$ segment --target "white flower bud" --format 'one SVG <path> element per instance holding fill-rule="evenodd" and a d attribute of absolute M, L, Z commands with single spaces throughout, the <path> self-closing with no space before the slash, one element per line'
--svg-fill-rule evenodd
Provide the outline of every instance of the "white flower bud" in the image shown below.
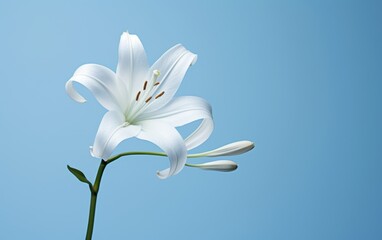
<path fill-rule="evenodd" d="M 186 164 L 186 166 L 198 168 L 205 170 L 210 170 L 217 171 L 228 172 L 236 170 L 238 166 L 235 162 L 228 160 L 217 160 L 219 161 L 205 162 L 207 163 L 197 164 Z"/>
<path fill-rule="evenodd" d="M 208 157 L 225 156 L 229 156 L 242 154 L 254 148 L 254 143 L 249 141 L 240 141 L 232 143 L 231 143 L 216 149 L 209 151 L 201 153 L 188 155 L 188 157 Z"/>

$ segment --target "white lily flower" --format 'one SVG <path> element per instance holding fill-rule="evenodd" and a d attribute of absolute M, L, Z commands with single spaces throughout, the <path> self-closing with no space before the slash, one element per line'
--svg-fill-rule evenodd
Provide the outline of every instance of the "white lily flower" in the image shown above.
<path fill-rule="evenodd" d="M 249 151 L 253 149 L 254 147 L 254 143 L 250 141 L 239 141 L 237 142 L 231 143 L 223 146 L 219 148 L 209 151 L 201 153 L 187 155 L 191 158 L 200 157 L 207 157 L 226 156 L 239 155 Z"/>
<path fill-rule="evenodd" d="M 100 104 L 108 110 L 101 122 L 91 150 L 92 156 L 107 160 L 119 143 L 126 139 L 133 137 L 149 141 L 157 145 L 168 155 L 170 162 L 170 168 L 157 173 L 161 179 L 179 173 L 186 163 L 187 151 L 200 145 L 209 137 L 213 129 L 211 107 L 204 99 L 192 96 L 174 97 L 189 66 L 195 63 L 197 56 L 179 44 L 173 47 L 163 54 L 152 66 L 148 67 L 145 52 L 141 42 L 137 36 L 124 32 L 121 37 L 119 47 L 119 59 L 116 73 L 106 67 L 95 64 L 87 64 L 80 66 L 66 84 L 66 90 L 70 97 L 81 104 L 87 100 L 74 89 L 73 83 L 77 82 L 89 89 Z M 200 119 L 203 119 L 199 127 L 189 136 L 184 140 L 175 128 Z"/>
<path fill-rule="evenodd" d="M 186 164 L 188 165 L 186 166 L 199 168 L 205 170 L 210 170 L 217 171 L 228 172 L 236 170 L 238 166 L 236 163 L 230 160 L 218 160 L 216 161 L 208 162 L 200 164 Z"/>

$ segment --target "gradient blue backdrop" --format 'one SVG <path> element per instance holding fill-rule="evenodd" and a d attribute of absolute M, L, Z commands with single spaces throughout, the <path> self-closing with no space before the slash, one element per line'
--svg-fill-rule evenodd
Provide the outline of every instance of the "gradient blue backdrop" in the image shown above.
<path fill-rule="evenodd" d="M 220 1 L 83 1 L 0 1 L 0 79 L 1 83 L 0 106 L 1 151 L 0 168 L 0 239 L 29 239 L 50 240 L 84 239 L 89 203 L 88 187 L 76 180 L 66 169 L 66 163 L 83 170 L 90 179 L 94 178 L 99 161 L 89 156 L 88 147 L 92 142 L 104 111 L 85 89 L 81 90 L 89 100 L 85 105 L 76 104 L 65 94 L 64 85 L 77 67 L 86 63 L 98 63 L 114 69 L 117 63 L 117 50 L 120 34 L 126 30 L 139 35 L 152 63 L 166 50 L 178 42 L 199 55 L 198 62 L 189 71 L 177 95 L 198 95 L 208 100 L 213 107 L 216 127 L 212 136 L 199 150 L 211 149 L 236 140 L 247 139 L 257 142 L 255 150 L 245 155 L 229 158 L 239 163 L 239 169 L 232 173 L 205 172 L 187 168 L 175 177 L 162 181 L 155 176 L 155 171 L 166 167 L 169 161 L 165 158 L 145 157 L 124 158 L 110 165 L 105 173 L 100 192 L 94 234 L 95 239 L 382 239 L 381 119 L 382 5 L 379 1 Z M 136 140 L 128 140 L 116 150 L 157 150 L 155 145 Z"/>

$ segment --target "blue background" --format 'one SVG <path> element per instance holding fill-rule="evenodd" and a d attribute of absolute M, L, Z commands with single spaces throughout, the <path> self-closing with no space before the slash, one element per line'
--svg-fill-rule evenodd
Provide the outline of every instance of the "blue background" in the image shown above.
<path fill-rule="evenodd" d="M 84 239 L 89 205 L 89 194 L 87 186 L 77 181 L 66 169 L 66 164 L 81 169 L 90 179 L 94 179 L 99 161 L 89 156 L 88 147 L 92 143 L 104 110 L 85 88 L 79 89 L 90 100 L 84 105 L 77 104 L 66 95 L 63 87 L 78 66 L 87 63 L 98 63 L 115 70 L 119 37 L 124 30 L 140 35 L 151 64 L 166 50 L 178 42 L 199 55 L 198 62 L 189 71 L 177 95 L 198 95 L 208 100 L 213 107 L 216 126 L 212 136 L 198 151 L 208 150 L 236 140 L 247 139 L 256 142 L 256 149 L 245 155 L 228 158 L 239 162 L 239 169 L 232 173 L 218 173 L 186 168 L 178 175 L 164 181 L 158 179 L 154 172 L 169 165 L 167 158 L 149 157 L 131 157 L 118 160 L 106 169 L 99 197 L 94 235 L 95 239 L 382 239 L 382 190 L 381 135 L 382 5 L 379 1 L 239 1 L 90 1 L 0 1 L 0 79 L 1 83 L 0 106 L 1 151 L 0 168 L 0 239 Z M 129 140 L 120 145 L 116 152 L 131 150 L 157 150 L 157 146 L 138 140 Z M 187 133 L 195 124 L 181 130 Z"/>

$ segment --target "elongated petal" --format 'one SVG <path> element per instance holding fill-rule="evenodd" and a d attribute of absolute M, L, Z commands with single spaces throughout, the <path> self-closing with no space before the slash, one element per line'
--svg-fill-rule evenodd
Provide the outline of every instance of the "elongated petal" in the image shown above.
<path fill-rule="evenodd" d="M 140 126 L 134 125 L 129 125 L 125 124 L 124 114 L 116 111 L 108 111 L 104 116 L 99 127 L 95 140 L 94 144 L 91 148 L 91 152 L 92 156 L 100 158 L 107 160 L 110 156 L 119 143 L 126 139 L 136 136 L 141 130 Z"/>
<path fill-rule="evenodd" d="M 152 95 L 153 97 L 160 96 L 159 98 L 154 100 L 150 102 L 146 111 L 154 111 L 158 109 L 163 106 L 171 100 L 179 87 L 190 65 L 196 62 L 197 56 L 189 51 L 181 45 L 176 45 L 161 56 L 153 65 L 150 69 L 151 73 L 155 70 L 159 70 L 160 74 L 157 80 L 160 83 Z M 163 91 L 164 93 L 161 97 L 160 95 Z"/>
<path fill-rule="evenodd" d="M 148 113 L 145 113 L 140 116 L 141 119 L 159 119 L 168 123 L 175 127 L 181 126 L 197 120 L 204 119 L 199 126 L 190 136 L 186 138 L 185 143 L 188 150 L 192 149 L 198 146 L 207 140 L 213 130 L 213 126 L 212 111 L 211 107 L 208 102 L 203 99 L 199 97 L 189 96 L 184 96 L 175 98 L 169 103 L 164 107 L 156 111 Z"/>
<path fill-rule="evenodd" d="M 254 147 L 254 143 L 249 141 L 239 141 L 237 142 L 231 143 L 210 151 L 205 152 L 196 154 L 190 154 L 189 157 L 201 157 L 205 156 L 207 157 L 226 156 L 239 155 L 249 151 L 253 149 Z"/>
<path fill-rule="evenodd" d="M 188 150 L 190 150 L 198 146 L 207 140 L 208 138 L 211 134 L 213 130 L 213 122 L 211 118 L 205 118 L 201 123 L 197 129 L 189 136 L 185 139 L 185 143 L 187 147 Z"/>
<path fill-rule="evenodd" d="M 168 155 L 170 162 L 170 168 L 159 172 L 157 174 L 159 178 L 164 179 L 172 175 L 179 173 L 183 168 L 186 162 L 187 154 L 186 147 L 182 138 L 175 128 L 168 124 L 162 121 L 158 120 L 147 120 L 139 123 L 142 127 L 142 131 L 137 135 L 137 139 L 138 138 L 149 141 L 155 144 L 163 150 Z"/>
<path fill-rule="evenodd" d="M 208 162 L 200 164 L 187 164 L 187 166 L 192 167 L 193 167 L 205 170 L 211 170 L 215 171 L 228 172 L 236 170 L 238 166 L 236 163 L 230 160 L 218 160 L 216 161 Z"/>
<path fill-rule="evenodd" d="M 86 99 L 76 91 L 73 85 L 74 82 L 80 83 L 91 91 L 91 92 L 102 106 L 109 110 L 118 110 L 123 108 L 123 101 L 122 96 L 125 94 L 124 89 L 121 89 L 121 84 L 116 77 L 115 73 L 111 70 L 103 66 L 96 64 L 86 64 L 81 66 L 77 69 L 72 77 L 67 81 L 66 86 L 66 91 L 71 98 L 76 101 L 80 103 L 86 102 Z"/>
<path fill-rule="evenodd" d="M 119 57 L 118 64 L 116 72 L 119 79 L 123 81 L 129 93 L 130 99 L 135 98 L 136 93 L 140 87 L 142 87 L 144 81 L 147 80 L 148 67 L 147 63 L 146 54 L 142 44 L 138 36 L 129 34 L 128 32 L 124 32 L 121 36 L 120 40 L 119 49 Z"/>

